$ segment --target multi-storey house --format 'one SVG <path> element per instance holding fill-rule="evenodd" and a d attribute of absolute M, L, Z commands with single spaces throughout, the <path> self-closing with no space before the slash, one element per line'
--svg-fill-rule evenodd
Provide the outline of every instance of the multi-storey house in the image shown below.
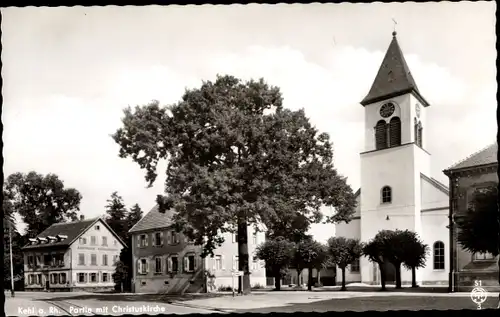
<path fill-rule="evenodd" d="M 464 249 L 457 240 L 459 229 L 456 221 L 470 212 L 474 212 L 475 206 L 475 196 L 484 190 L 498 189 L 498 144 L 494 143 L 473 154 L 444 171 L 449 178 L 451 191 L 450 198 L 449 220 L 450 236 L 450 261 L 447 269 L 449 273 L 449 291 L 470 291 L 478 284 L 489 291 L 499 291 L 498 278 L 499 274 L 498 257 L 490 253 L 472 253 Z M 433 245 L 434 251 L 432 255 L 436 259 L 440 254 L 436 250 L 436 246 Z"/>
<path fill-rule="evenodd" d="M 214 251 L 214 257 L 201 258 L 202 248 L 175 231 L 172 226 L 172 212 L 160 213 L 156 206 L 140 220 L 129 232 L 132 236 L 133 272 L 133 291 L 139 293 L 157 292 L 162 293 L 189 293 L 209 291 L 215 291 L 223 287 L 237 287 L 237 278 L 233 273 L 238 270 L 238 247 L 236 235 L 226 234 L 224 243 Z M 251 284 L 264 286 L 266 282 L 264 262 L 254 258 L 255 247 L 264 241 L 265 237 L 263 231 L 253 235 L 253 228 L 249 228 L 249 237 L 248 242 L 250 258 Z"/>
<path fill-rule="evenodd" d="M 35 238 L 31 238 L 29 244 L 23 247 L 24 261 L 25 289 L 29 291 L 51 290 L 56 291 L 64 291 L 108 289 L 114 289 L 114 284 L 112 278 L 115 268 L 114 264 L 119 258 L 120 253 L 125 244 L 101 218 L 97 218 L 86 220 L 81 216 L 80 221 L 54 224 L 42 232 Z"/>

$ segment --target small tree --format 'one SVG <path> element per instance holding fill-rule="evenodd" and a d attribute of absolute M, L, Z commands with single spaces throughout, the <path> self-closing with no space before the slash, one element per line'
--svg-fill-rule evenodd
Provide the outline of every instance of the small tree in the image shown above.
<path fill-rule="evenodd" d="M 385 235 L 383 231 L 380 231 L 374 238 L 364 245 L 362 251 L 362 255 L 367 257 L 371 262 L 378 264 L 381 276 L 381 282 L 382 290 L 385 291 L 386 289 L 386 272 L 385 267 L 386 261 L 383 255 L 383 248 Z"/>
<path fill-rule="evenodd" d="M 269 268 L 275 280 L 275 288 L 278 292 L 281 288 L 281 281 L 282 275 L 287 268 L 290 264 L 293 257 L 294 249 L 294 244 L 286 240 L 282 237 L 279 237 L 273 240 L 268 240 L 258 246 L 256 250 L 256 257 L 261 260 L 265 260 L 265 265 Z"/>
<path fill-rule="evenodd" d="M 330 257 L 331 262 L 340 268 L 342 273 L 342 285 L 341 290 L 344 291 L 346 290 L 345 279 L 345 270 L 347 266 L 360 257 L 362 253 L 363 247 L 359 240 L 355 239 L 347 239 L 343 237 L 331 237 L 328 241 L 328 250 Z"/>
<path fill-rule="evenodd" d="M 313 282 L 312 273 L 313 268 L 316 268 L 320 266 L 325 262 L 327 258 L 327 254 L 325 246 L 318 242 L 311 239 L 307 239 L 300 242 L 296 244 L 294 257 L 302 268 L 308 268 L 308 290 L 312 290 L 312 286 Z"/>
<path fill-rule="evenodd" d="M 119 292 L 123 292 L 124 285 L 127 280 L 129 276 L 128 267 L 121 261 L 117 261 L 115 264 L 115 273 L 113 273 L 112 277 L 115 284 L 115 290 Z"/>
<path fill-rule="evenodd" d="M 404 249 L 406 253 L 404 257 L 403 266 L 412 271 L 412 287 L 415 288 L 419 286 L 416 283 L 416 269 L 425 267 L 425 263 L 426 257 L 429 251 L 429 247 L 421 241 L 416 233 L 408 230 L 403 232 L 404 236 Z"/>

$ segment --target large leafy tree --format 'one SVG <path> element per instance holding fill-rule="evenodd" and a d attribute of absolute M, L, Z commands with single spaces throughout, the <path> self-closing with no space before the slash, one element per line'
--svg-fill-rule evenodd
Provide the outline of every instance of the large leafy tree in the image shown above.
<path fill-rule="evenodd" d="M 425 267 L 426 263 L 426 257 L 429 251 L 429 246 L 421 241 L 418 235 L 414 232 L 406 230 L 402 233 L 403 235 L 405 256 L 404 257 L 403 266 L 412 271 L 412 288 L 418 287 L 416 280 L 416 269 Z"/>
<path fill-rule="evenodd" d="M 239 289 L 245 293 L 250 293 L 248 253 L 248 225 L 262 223 L 269 227 L 296 212 L 306 216 L 313 223 L 321 220 L 320 205 L 335 206 L 336 214 L 326 220 L 334 222 L 351 220 L 355 205 L 354 196 L 345 179 L 338 174 L 332 163 L 332 146 L 326 133 L 320 133 L 311 125 L 303 110 L 291 111 L 283 107 L 281 94 L 278 88 L 268 86 L 263 80 L 243 82 L 231 76 L 218 76 L 215 82 L 203 82 L 200 88 L 186 90 L 180 102 L 162 108 L 157 101 L 145 106 L 125 109 L 122 128 L 118 129 L 112 138 L 120 145 L 120 157 L 130 157 L 146 171 L 146 180 L 151 187 L 157 176 L 157 165 L 160 159 L 167 159 L 168 163 L 164 197 L 159 196 L 157 200 L 161 212 L 173 207 L 176 211 L 175 221 L 179 230 L 204 248 L 204 257 L 224 241 L 219 234 L 226 232 L 237 232 L 238 238 L 239 270 L 244 271 L 243 283 Z"/>
<path fill-rule="evenodd" d="M 313 238 L 307 233 L 310 228 L 311 223 L 309 218 L 298 212 L 293 213 L 284 214 L 279 222 L 271 223 L 267 230 L 267 234 L 268 238 L 286 237 L 287 240 L 297 243 L 304 240 Z"/>
<path fill-rule="evenodd" d="M 347 266 L 362 256 L 363 246 L 358 239 L 348 239 L 344 237 L 330 237 L 327 243 L 328 252 L 330 256 L 330 261 L 340 268 L 342 273 L 342 285 L 341 290 L 344 291 L 346 290 L 345 279 L 345 271 Z"/>
<path fill-rule="evenodd" d="M 499 255 L 499 240 L 498 236 L 499 230 L 497 216 L 498 218 L 498 192 L 497 188 L 491 187 L 476 192 L 474 196 L 473 201 L 468 211 L 463 215 L 455 217 L 458 230 L 457 238 L 462 247 L 466 250 L 472 253 L 490 253 L 494 255 Z"/>
<path fill-rule="evenodd" d="M 256 248 L 256 257 L 261 260 L 264 260 L 266 266 L 270 271 L 275 280 L 275 288 L 278 292 L 281 288 L 281 279 L 286 272 L 293 258 L 295 246 L 293 242 L 288 241 L 282 237 L 279 237 L 273 240 L 267 240 Z"/>
<path fill-rule="evenodd" d="M 326 262 L 328 258 L 326 247 L 322 244 L 312 239 L 306 239 L 296 244 L 294 257 L 295 261 L 294 262 L 299 264 L 303 268 L 308 268 L 308 290 L 312 290 L 313 278 L 312 274 L 313 268 L 318 268 L 322 266 Z"/>
<path fill-rule="evenodd" d="M 33 237 L 37 235 L 54 223 L 64 222 L 68 220 L 77 220 L 77 214 L 82 196 L 75 188 L 65 188 L 63 182 L 57 175 L 53 174 L 42 175 L 33 171 L 26 174 L 17 172 L 8 176 L 5 182 L 3 191 L 4 195 L 4 199 L 10 206 L 12 212 L 19 214 L 24 222 L 27 226 L 27 237 Z"/>
<path fill-rule="evenodd" d="M 402 289 L 401 272 L 401 267 L 405 259 L 408 257 L 409 253 L 406 247 L 406 242 L 408 242 L 409 231 L 396 230 L 394 231 L 390 230 L 386 230 L 379 233 L 384 235 L 384 240 L 383 240 L 381 253 L 386 260 L 394 265 L 396 277 L 396 282 L 395 289 Z"/>

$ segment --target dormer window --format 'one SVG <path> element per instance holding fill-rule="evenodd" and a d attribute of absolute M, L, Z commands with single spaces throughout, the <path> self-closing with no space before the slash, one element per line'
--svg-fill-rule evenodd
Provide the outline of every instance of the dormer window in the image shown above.
<path fill-rule="evenodd" d="M 37 238 L 40 244 L 43 244 L 47 242 L 47 239 L 44 237 L 39 237 Z"/>
<path fill-rule="evenodd" d="M 37 240 L 38 239 L 30 238 L 29 239 L 31 245 L 32 245 L 36 244 Z"/>
<path fill-rule="evenodd" d="M 51 243 L 56 242 L 57 240 L 57 238 L 53 236 L 47 236 L 48 242 Z"/>
<path fill-rule="evenodd" d="M 57 238 L 59 242 L 64 240 L 67 239 L 67 235 L 57 235 Z"/>

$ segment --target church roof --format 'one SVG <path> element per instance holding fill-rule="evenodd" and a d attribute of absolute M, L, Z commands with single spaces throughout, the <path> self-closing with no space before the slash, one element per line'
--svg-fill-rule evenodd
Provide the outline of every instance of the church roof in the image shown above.
<path fill-rule="evenodd" d="M 391 42 L 374 81 L 368 94 L 361 102 L 362 106 L 375 102 L 409 93 L 413 93 L 425 107 L 429 105 L 421 95 L 410 71 L 396 37 L 396 32 L 393 32 L 393 38 Z"/>
<path fill-rule="evenodd" d="M 445 172 L 466 168 L 470 168 L 478 166 L 486 165 L 491 164 L 498 163 L 498 146 L 496 142 L 472 154 L 461 161 L 452 166 L 448 168 Z"/>

